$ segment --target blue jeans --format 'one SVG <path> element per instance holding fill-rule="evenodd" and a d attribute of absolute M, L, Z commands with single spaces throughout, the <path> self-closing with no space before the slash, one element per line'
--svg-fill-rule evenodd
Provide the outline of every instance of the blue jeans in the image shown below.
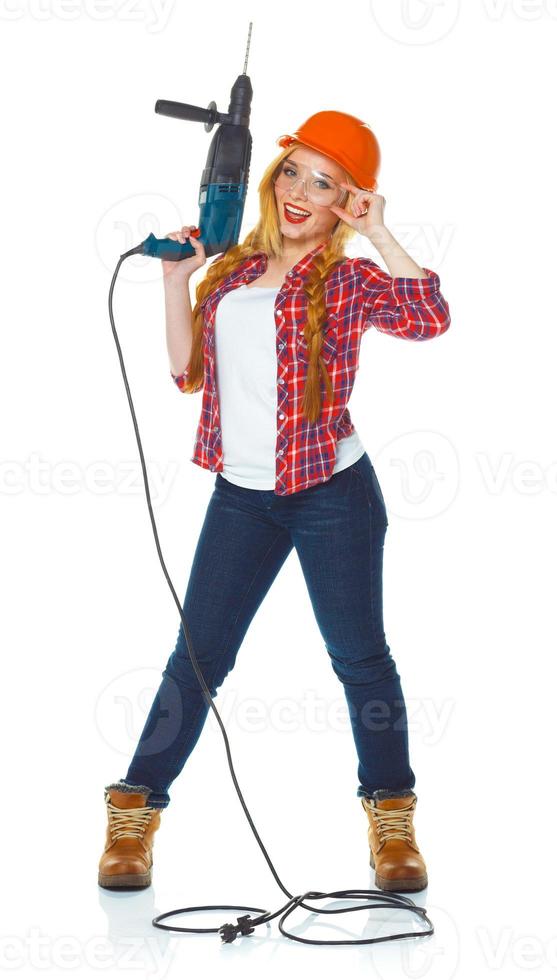
<path fill-rule="evenodd" d="M 416 783 L 409 759 L 406 709 L 399 676 L 385 638 L 382 605 L 382 574 L 384 538 L 388 522 L 384 500 L 376 474 L 366 451 L 357 461 L 325 481 L 290 495 L 239 487 L 217 473 L 193 561 L 183 607 L 199 666 L 213 699 L 232 667 L 250 623 L 293 547 L 297 551 L 316 620 L 334 671 L 343 686 L 358 760 L 356 796 L 371 796 L 377 789 L 411 791 Z M 209 710 L 189 657 L 181 621 L 176 645 L 162 673 L 162 680 L 124 780 L 125 784 L 149 789 L 149 805 L 165 808 L 171 800 L 168 791 L 198 741 Z M 289 618 L 285 610 L 284 635 L 287 642 L 297 642 L 294 632 L 288 638 Z"/>

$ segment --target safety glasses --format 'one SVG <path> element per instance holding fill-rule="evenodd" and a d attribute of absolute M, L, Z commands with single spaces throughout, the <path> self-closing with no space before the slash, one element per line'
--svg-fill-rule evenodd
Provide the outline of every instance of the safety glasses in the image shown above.
<path fill-rule="evenodd" d="M 349 192 L 321 171 L 314 169 L 303 168 L 292 161 L 286 160 L 281 163 L 273 179 L 274 185 L 282 191 L 290 190 L 301 185 L 304 196 L 315 204 L 322 206 L 341 205 L 347 197 Z"/>

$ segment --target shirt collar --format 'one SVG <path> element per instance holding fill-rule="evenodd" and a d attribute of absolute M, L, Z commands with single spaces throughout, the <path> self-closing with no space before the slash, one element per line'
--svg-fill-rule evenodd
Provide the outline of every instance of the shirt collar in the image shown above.
<path fill-rule="evenodd" d="M 327 241 L 325 240 L 316 246 L 299 260 L 292 268 L 288 274 L 292 278 L 304 278 L 309 271 L 312 265 L 312 258 L 326 247 Z M 263 251 L 257 251 L 251 257 L 252 259 L 256 257 L 262 260 L 263 271 L 267 269 L 268 255 Z"/>

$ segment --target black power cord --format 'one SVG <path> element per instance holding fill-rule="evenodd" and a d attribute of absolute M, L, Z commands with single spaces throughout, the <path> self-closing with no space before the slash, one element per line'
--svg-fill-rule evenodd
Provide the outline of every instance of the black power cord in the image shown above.
<path fill-rule="evenodd" d="M 112 299 L 115 282 L 122 262 L 131 255 L 139 252 L 140 246 L 121 255 L 115 270 L 109 292 L 109 314 L 133 421 L 140 457 L 148 508 L 158 553 L 162 568 L 177 607 L 184 630 L 190 657 L 205 698 L 215 715 L 223 736 L 232 779 L 247 819 L 279 888 L 288 896 L 289 901 L 274 913 L 256 907 L 224 905 L 189 907 L 165 912 L 153 918 L 152 924 L 160 929 L 185 933 L 219 933 L 223 943 L 231 943 L 240 935 L 245 936 L 251 934 L 256 926 L 267 923 L 283 913 L 278 923 L 281 934 L 297 942 L 318 945 L 362 945 L 406 938 L 425 937 L 433 934 L 434 928 L 424 908 L 416 905 L 410 898 L 395 892 L 359 889 L 342 890 L 329 893 L 310 891 L 298 896 L 292 895 L 281 881 L 257 831 L 241 792 L 234 770 L 226 731 L 198 665 L 188 627 L 183 614 L 180 602 L 166 568 L 162 554 L 152 508 L 144 456 L 134 408 L 113 316 Z M 398 933 L 369 939 L 328 941 L 306 939 L 286 931 L 283 927 L 285 920 L 298 907 L 319 914 L 338 914 L 374 908 L 399 909 L 415 913 L 431 927 L 423 931 Z M 235 924 L 227 923 L 215 928 L 188 928 L 162 924 L 162 920 L 178 915 L 209 910 L 232 910 L 262 913 L 254 917 L 244 915 L 237 917 Z M 316 900 L 327 899 L 366 899 L 366 903 L 339 909 L 319 909 L 306 904 L 307 899 Z"/>

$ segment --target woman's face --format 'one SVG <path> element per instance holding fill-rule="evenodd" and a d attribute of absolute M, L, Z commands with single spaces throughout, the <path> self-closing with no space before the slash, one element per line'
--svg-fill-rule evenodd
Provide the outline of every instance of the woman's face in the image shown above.
<path fill-rule="evenodd" d="M 294 187 L 286 188 L 274 186 L 279 221 L 282 234 L 292 240 L 311 239 L 322 241 L 330 235 L 339 218 L 329 207 L 314 203 L 306 195 L 308 184 L 298 180 Z M 285 169 L 290 162 L 295 165 L 287 170 L 292 181 L 298 176 L 311 178 L 309 171 L 315 169 L 329 176 L 338 184 L 348 178 L 344 169 L 331 158 L 305 146 L 295 148 L 281 164 L 281 168 Z M 289 204 L 308 213 L 308 217 L 295 223 L 286 215 L 285 206 Z M 346 196 L 341 201 L 341 206 L 345 206 Z"/>

